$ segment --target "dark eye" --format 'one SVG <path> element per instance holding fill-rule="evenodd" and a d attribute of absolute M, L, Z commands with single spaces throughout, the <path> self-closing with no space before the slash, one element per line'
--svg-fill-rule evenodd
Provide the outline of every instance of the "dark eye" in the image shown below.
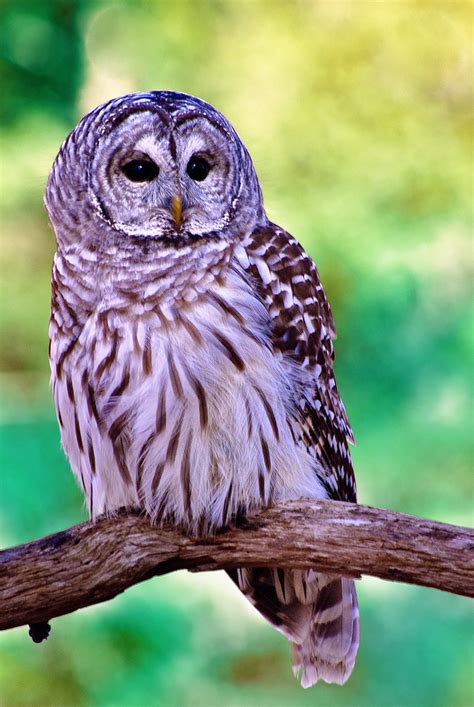
<path fill-rule="evenodd" d="M 142 159 L 140 160 L 133 160 L 127 163 L 122 166 L 122 171 L 127 178 L 133 182 L 146 182 L 154 180 L 159 175 L 159 168 L 153 161 Z"/>
<path fill-rule="evenodd" d="M 186 171 L 190 178 L 196 181 L 202 181 L 206 178 L 209 173 L 211 166 L 205 159 L 199 156 L 195 155 L 191 157 L 188 163 Z"/>

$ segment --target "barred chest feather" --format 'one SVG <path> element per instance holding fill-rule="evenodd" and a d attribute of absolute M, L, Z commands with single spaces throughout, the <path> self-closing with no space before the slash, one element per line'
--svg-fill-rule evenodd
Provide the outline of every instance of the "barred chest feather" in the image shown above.
<path fill-rule="evenodd" d="M 69 308 L 64 294 L 58 297 L 51 324 L 52 383 L 64 449 L 86 496 L 91 517 L 124 506 L 140 506 L 156 520 L 170 520 L 190 532 L 205 533 L 225 524 L 237 513 L 281 499 L 309 496 L 322 498 L 326 495 L 315 474 L 315 460 L 298 440 L 297 399 L 306 382 L 288 360 L 273 351 L 268 335 L 268 313 L 235 258 L 225 277 L 215 281 L 193 300 L 180 305 L 148 308 L 139 303 L 120 309 L 99 303 L 80 326 L 70 323 L 68 337 L 64 333 Z"/>

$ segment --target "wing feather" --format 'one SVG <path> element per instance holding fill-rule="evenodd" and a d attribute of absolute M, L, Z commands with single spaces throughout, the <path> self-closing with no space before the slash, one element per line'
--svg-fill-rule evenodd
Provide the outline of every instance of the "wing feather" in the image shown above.
<path fill-rule="evenodd" d="M 349 501 L 356 501 L 356 488 L 348 444 L 354 440 L 346 413 L 338 392 L 333 372 L 335 328 L 330 308 L 314 263 L 295 239 L 272 223 L 252 234 L 235 252 L 240 265 L 251 277 L 269 313 L 271 334 L 275 355 L 287 358 L 305 373 L 300 379 L 305 382 L 296 396 L 292 427 L 294 435 L 315 459 L 315 469 L 330 498 Z M 329 576 L 312 570 L 293 570 L 273 568 L 250 568 L 228 572 L 232 578 L 258 611 L 293 643 L 293 669 L 305 688 L 322 679 L 328 682 L 344 683 L 353 669 L 359 641 L 359 617 L 354 582 L 350 578 Z"/>
<path fill-rule="evenodd" d="M 275 350 L 311 373 L 311 383 L 299 400 L 297 414 L 297 431 L 301 441 L 327 473 L 323 480 L 330 498 L 356 502 L 356 484 L 348 445 L 355 442 L 344 406 L 339 395 L 333 369 L 334 355 L 333 340 L 336 334 L 332 313 L 321 283 L 315 264 L 299 243 L 288 233 L 271 223 L 267 227 L 254 231 L 244 245 L 245 256 L 241 262 L 252 277 L 270 315 L 272 339 Z"/>

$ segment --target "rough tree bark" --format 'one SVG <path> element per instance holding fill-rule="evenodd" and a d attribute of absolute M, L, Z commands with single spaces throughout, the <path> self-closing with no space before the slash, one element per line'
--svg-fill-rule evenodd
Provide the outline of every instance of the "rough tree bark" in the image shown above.
<path fill-rule="evenodd" d="M 341 502 L 299 500 L 257 512 L 238 526 L 206 539 L 189 538 L 171 529 L 154 528 L 147 519 L 134 513 L 120 512 L 114 517 L 85 523 L 33 542 L 0 552 L 0 630 L 27 624 L 39 624 L 89 605 L 109 600 L 129 587 L 157 575 L 180 569 L 198 571 L 249 566 L 276 566 L 288 568 L 316 568 L 331 573 L 357 577 L 364 573 L 388 580 L 412 583 L 467 596 L 474 596 L 474 530 L 379 509 Z"/>

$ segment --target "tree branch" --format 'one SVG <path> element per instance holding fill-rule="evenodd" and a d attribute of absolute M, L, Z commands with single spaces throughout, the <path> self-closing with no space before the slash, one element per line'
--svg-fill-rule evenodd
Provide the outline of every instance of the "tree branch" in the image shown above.
<path fill-rule="evenodd" d="M 38 624 L 87 606 L 109 600 L 129 587 L 152 577 L 180 569 L 196 571 L 258 566 L 275 566 L 287 568 L 316 568 L 330 573 L 356 577 L 367 574 L 389 580 L 412 583 L 467 596 L 474 596 L 474 530 L 379 509 L 342 502 L 301 500 L 256 512 L 237 528 L 230 529 L 211 538 L 191 539 L 172 529 L 153 527 L 145 517 L 121 511 L 116 516 L 82 524 L 33 542 L 0 552 L 0 630 L 27 624 Z"/>

